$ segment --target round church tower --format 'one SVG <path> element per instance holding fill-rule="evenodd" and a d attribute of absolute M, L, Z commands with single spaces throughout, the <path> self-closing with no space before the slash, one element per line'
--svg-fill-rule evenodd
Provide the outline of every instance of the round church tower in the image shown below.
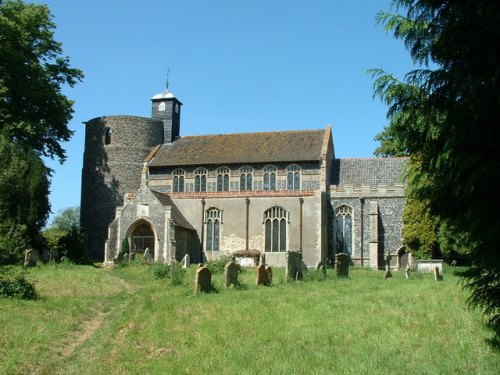
<path fill-rule="evenodd" d="M 164 123 L 159 119 L 130 116 L 106 116 L 95 118 L 86 122 L 85 141 L 82 175 L 81 210 L 81 224 L 87 236 L 87 250 L 90 256 L 98 260 L 103 258 L 108 226 L 114 219 L 116 207 L 123 206 L 124 193 L 135 193 L 140 187 L 143 164 L 145 158 L 154 146 L 163 143 L 164 131 Z"/>

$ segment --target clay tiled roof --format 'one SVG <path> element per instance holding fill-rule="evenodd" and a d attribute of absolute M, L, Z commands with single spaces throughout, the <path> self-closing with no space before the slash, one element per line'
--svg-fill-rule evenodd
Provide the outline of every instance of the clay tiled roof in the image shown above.
<path fill-rule="evenodd" d="M 367 159 L 335 159 L 333 163 L 332 184 L 339 186 L 362 186 L 362 185 L 375 187 L 380 185 L 391 186 L 403 184 L 403 176 L 408 158 L 369 158 Z"/>
<path fill-rule="evenodd" d="M 187 229 L 196 230 L 191 224 L 184 216 L 175 204 L 169 195 L 154 191 L 151 191 L 160 202 L 164 206 L 171 206 L 172 218 L 176 225 Z"/>
<path fill-rule="evenodd" d="M 304 161 L 320 161 L 325 129 L 317 130 L 287 131 L 227 134 L 183 137 L 170 144 L 163 144 L 149 163 L 149 166 L 170 166 L 193 165 L 225 164 L 283 162 Z"/>

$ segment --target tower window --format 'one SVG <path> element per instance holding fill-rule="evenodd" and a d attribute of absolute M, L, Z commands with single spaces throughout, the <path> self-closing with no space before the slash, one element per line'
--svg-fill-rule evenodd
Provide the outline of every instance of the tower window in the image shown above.
<path fill-rule="evenodd" d="M 165 102 L 161 102 L 159 105 L 158 110 L 161 111 L 165 111 L 166 107 L 166 103 Z"/>
<path fill-rule="evenodd" d="M 230 171 L 228 167 L 219 167 L 217 171 L 217 191 L 229 191 L 229 173 Z"/>
<path fill-rule="evenodd" d="M 263 184 L 264 190 L 276 190 L 276 176 L 277 168 L 273 166 L 269 165 L 263 168 L 264 173 Z"/>
<path fill-rule="evenodd" d="M 287 167 L 287 189 L 290 190 L 300 190 L 300 170 L 301 170 L 300 166 L 296 165 L 297 164 L 293 164 Z"/>
<path fill-rule="evenodd" d="M 343 205 L 338 207 L 335 211 L 336 216 L 335 225 L 335 248 L 337 253 L 345 253 L 352 254 L 352 242 L 353 238 L 352 233 L 352 208 L 346 205 Z"/>
<path fill-rule="evenodd" d="M 184 181 L 185 171 L 182 169 L 177 169 L 173 171 L 173 192 L 184 192 Z"/>
<path fill-rule="evenodd" d="M 105 145 L 109 145 L 111 143 L 112 129 L 110 128 L 105 128 L 105 134 L 104 141 Z"/>
<path fill-rule="evenodd" d="M 264 216 L 265 244 L 265 252 L 282 252 L 286 251 L 287 233 L 287 223 L 289 219 L 289 213 L 283 207 L 276 206 L 265 211 Z"/>
<path fill-rule="evenodd" d="M 240 191 L 251 191 L 252 189 L 252 184 L 253 168 L 249 166 L 245 166 L 241 168 L 240 169 Z"/>
<path fill-rule="evenodd" d="M 195 192 L 206 192 L 207 178 L 207 169 L 203 168 L 199 167 L 201 168 L 198 168 L 194 171 L 195 175 Z"/>

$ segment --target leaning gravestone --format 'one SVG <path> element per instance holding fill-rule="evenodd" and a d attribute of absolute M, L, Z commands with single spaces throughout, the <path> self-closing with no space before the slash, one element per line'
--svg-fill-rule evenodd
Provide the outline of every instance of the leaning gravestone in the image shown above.
<path fill-rule="evenodd" d="M 201 264 L 200 263 L 199 267 L 196 272 L 195 278 L 194 291 L 197 292 L 210 292 L 212 287 L 211 286 L 211 277 L 212 275 L 209 269 Z"/>
<path fill-rule="evenodd" d="M 347 278 L 348 277 L 350 261 L 350 255 L 347 253 L 337 253 L 335 257 L 335 261 L 336 273 L 337 277 L 343 277 Z"/>
<path fill-rule="evenodd" d="M 148 246 L 144 251 L 143 256 L 143 260 L 146 262 L 150 262 L 151 260 L 151 252 Z"/>
<path fill-rule="evenodd" d="M 186 254 L 183 258 L 181 262 L 182 264 L 182 268 L 188 268 L 190 265 L 190 255 L 188 254 Z"/>
<path fill-rule="evenodd" d="M 25 254 L 24 267 L 34 267 L 36 266 L 39 259 L 40 259 L 40 255 L 38 251 L 39 250 L 30 249 L 28 250 L 26 250 Z"/>
<path fill-rule="evenodd" d="M 225 287 L 228 287 L 232 285 L 236 286 L 238 283 L 238 265 L 233 259 L 225 265 L 224 272 L 224 283 Z"/>
<path fill-rule="evenodd" d="M 266 266 L 265 270 L 266 270 L 268 277 L 269 285 L 273 284 L 272 283 L 273 273 L 271 266 Z"/>
<path fill-rule="evenodd" d="M 391 257 L 390 253 L 387 253 L 385 257 L 386 263 L 386 270 L 384 275 L 384 279 L 392 278 L 391 268 L 390 265 Z"/>
<path fill-rule="evenodd" d="M 270 285 L 269 276 L 268 272 L 266 270 L 266 266 L 262 264 L 257 268 L 256 281 L 256 285 L 263 285 L 268 286 Z"/>

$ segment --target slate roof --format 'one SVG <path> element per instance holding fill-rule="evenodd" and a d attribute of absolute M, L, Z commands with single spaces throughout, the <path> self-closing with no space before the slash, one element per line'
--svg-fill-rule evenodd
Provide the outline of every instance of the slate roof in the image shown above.
<path fill-rule="evenodd" d="M 184 216 L 175 204 L 170 196 L 156 191 L 151 191 L 160 202 L 164 206 L 171 206 L 172 218 L 176 225 L 180 226 L 187 229 L 196 230 L 191 224 Z"/>
<path fill-rule="evenodd" d="M 375 187 L 380 185 L 391 186 L 403 184 L 403 175 L 408 158 L 368 158 L 366 159 L 334 159 L 333 163 L 332 180 L 332 184 L 340 187 L 345 186 L 360 186 L 362 185 Z"/>
<path fill-rule="evenodd" d="M 319 130 L 286 131 L 268 132 L 244 133 L 192 136 L 183 137 L 170 144 L 163 144 L 156 153 L 149 163 L 149 166 L 169 166 L 223 164 L 256 163 L 288 162 L 303 161 L 320 161 L 325 128 Z"/>

